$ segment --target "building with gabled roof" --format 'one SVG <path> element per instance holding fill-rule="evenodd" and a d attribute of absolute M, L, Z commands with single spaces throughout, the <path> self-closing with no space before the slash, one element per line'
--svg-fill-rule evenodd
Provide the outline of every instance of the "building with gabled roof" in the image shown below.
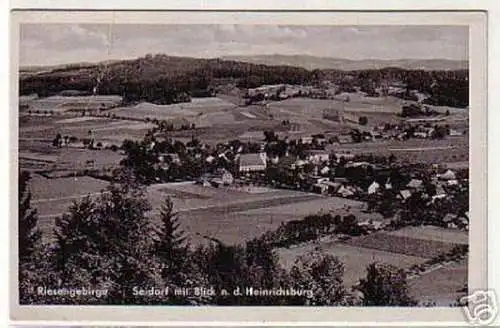
<path fill-rule="evenodd" d="M 267 166 L 267 157 L 266 153 L 257 153 L 241 154 L 238 159 L 239 163 L 239 172 L 243 173 L 256 172 L 262 172 L 266 170 Z"/>

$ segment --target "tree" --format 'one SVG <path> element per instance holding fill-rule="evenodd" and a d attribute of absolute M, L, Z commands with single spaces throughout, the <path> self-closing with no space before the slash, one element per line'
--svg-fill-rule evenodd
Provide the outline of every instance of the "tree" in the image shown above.
<path fill-rule="evenodd" d="M 72 288 L 76 288 L 89 285 L 95 288 L 103 288 L 107 282 L 103 279 L 102 268 L 106 265 L 101 251 L 101 246 L 102 238 L 99 234 L 100 230 L 97 223 L 99 219 L 95 214 L 97 206 L 88 196 L 79 202 L 75 202 L 70 206 L 68 214 L 65 214 L 61 217 L 56 218 L 54 231 L 55 239 L 55 245 L 52 260 L 53 270 L 57 275 L 58 285 L 61 287 Z M 76 298 L 67 298 L 63 297 L 55 300 L 55 303 L 66 304 L 70 303 L 78 304 L 81 302 L 89 304 L 98 304 L 100 300 L 92 297 Z"/>
<path fill-rule="evenodd" d="M 43 253 L 42 234 L 37 226 L 38 222 L 37 211 L 31 208 L 31 194 L 29 190 L 28 183 L 30 179 L 30 174 L 25 171 L 20 171 L 18 177 L 18 253 L 19 265 L 18 269 L 19 289 L 19 298 L 20 304 L 31 304 L 36 303 L 36 295 L 32 292 L 37 286 L 40 281 L 40 268 L 43 261 L 42 257 Z"/>
<path fill-rule="evenodd" d="M 60 133 L 58 133 L 57 135 L 56 133 L 56 137 L 53 140 L 52 145 L 55 147 L 60 147 L 61 143 L 61 141 L 62 137 Z"/>
<path fill-rule="evenodd" d="M 162 303 L 165 299 L 147 297 L 133 293 L 134 288 L 149 288 L 153 286 L 161 288 L 163 284 L 160 273 L 160 267 L 156 255 L 152 236 L 154 232 L 146 213 L 152 209 L 146 198 L 143 188 L 138 185 L 128 171 L 118 171 L 112 184 L 102 193 L 95 202 L 88 198 L 73 204 L 69 214 L 57 220 L 55 229 L 56 241 L 54 252 L 55 266 L 64 286 L 89 286 L 109 289 L 105 298 L 82 300 L 85 304 L 105 303 L 110 304 L 149 304 Z"/>
<path fill-rule="evenodd" d="M 358 224 L 356 218 L 353 214 L 349 214 L 349 215 L 343 217 L 341 222 L 337 226 L 335 230 L 336 233 L 340 233 L 349 235 L 354 236 L 358 236 L 362 235 L 364 231 L 363 230 Z"/>
<path fill-rule="evenodd" d="M 360 118 L 359 116 L 358 122 L 359 124 L 364 126 L 367 125 L 368 121 L 368 118 L 365 116 L 361 116 Z"/>
<path fill-rule="evenodd" d="M 356 289 L 362 293 L 362 305 L 367 306 L 413 306 L 417 305 L 417 302 L 409 296 L 406 275 L 403 270 L 387 264 L 372 263 L 367 268 L 367 274 L 366 278 L 360 280 L 359 284 Z"/>
<path fill-rule="evenodd" d="M 312 252 L 306 255 L 298 257 L 295 262 L 290 272 L 291 284 L 295 289 L 313 291 L 309 296 L 296 298 L 295 301 L 302 302 L 307 305 L 320 306 L 349 305 L 350 298 L 343 284 L 344 265 L 334 256 L 317 252 Z"/>
<path fill-rule="evenodd" d="M 183 287 L 186 278 L 183 274 L 187 265 L 187 261 L 188 248 L 186 244 L 186 238 L 183 231 L 179 229 L 179 224 L 177 214 L 173 209 L 173 203 L 170 198 L 166 198 L 160 209 L 160 217 L 161 223 L 160 227 L 156 232 L 157 238 L 155 245 L 156 253 L 161 263 L 162 269 L 161 273 L 164 280 L 172 287 Z"/>

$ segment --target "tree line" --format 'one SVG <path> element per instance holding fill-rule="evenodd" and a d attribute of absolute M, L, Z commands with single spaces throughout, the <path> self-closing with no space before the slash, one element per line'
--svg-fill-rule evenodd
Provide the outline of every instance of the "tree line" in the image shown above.
<path fill-rule="evenodd" d="M 424 101 L 431 105 L 462 107 L 468 106 L 468 70 L 442 71 L 409 70 L 396 68 L 348 71 L 334 70 L 309 70 L 297 67 L 260 65 L 219 59 L 199 59 L 183 57 L 175 57 L 158 54 L 159 55 L 147 55 L 138 59 L 121 61 L 104 65 L 59 68 L 47 73 L 24 76 L 19 81 L 19 91 L 21 95 L 37 94 L 41 97 L 51 96 L 68 89 L 84 92 L 95 92 L 102 95 L 121 95 L 126 103 L 146 101 L 158 104 L 169 104 L 189 101 L 192 96 L 213 95 L 213 89 L 219 80 L 232 80 L 240 88 L 252 88 L 267 84 L 319 85 L 323 80 L 329 80 L 338 85 L 346 92 L 353 92 L 355 86 L 372 95 L 376 87 L 381 86 L 388 81 L 401 81 L 405 83 L 407 90 L 416 90 L 431 96 Z"/>
<path fill-rule="evenodd" d="M 66 70 L 60 69 L 49 73 L 29 76 L 20 79 L 20 95 L 27 95 L 35 93 L 42 97 L 53 95 L 65 90 L 90 91 L 97 86 L 96 93 L 105 95 L 110 94 L 121 95 L 126 103 L 142 101 L 146 101 L 158 104 L 169 104 L 189 101 L 191 96 L 206 95 L 206 91 L 210 90 L 216 80 L 231 78 L 238 82 L 238 86 L 244 88 L 255 87 L 264 84 L 289 83 L 298 84 L 311 82 L 311 72 L 305 69 L 285 66 L 270 66 L 215 59 L 199 59 L 158 55 L 147 55 L 136 60 L 122 61 L 104 66 L 95 66 L 76 70 L 70 67 Z"/>

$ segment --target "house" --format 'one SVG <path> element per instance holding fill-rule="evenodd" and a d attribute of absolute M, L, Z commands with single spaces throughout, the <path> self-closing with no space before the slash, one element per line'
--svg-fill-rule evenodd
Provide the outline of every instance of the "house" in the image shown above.
<path fill-rule="evenodd" d="M 443 193 L 439 194 L 437 194 L 433 196 L 432 197 L 432 203 L 433 203 L 438 199 L 442 199 L 446 198 L 447 194 Z"/>
<path fill-rule="evenodd" d="M 403 200 L 405 200 L 409 198 L 410 196 L 411 198 L 412 192 L 409 190 L 405 189 L 400 191 L 400 194 Z"/>
<path fill-rule="evenodd" d="M 375 181 L 368 187 L 367 193 L 368 191 L 368 194 L 374 194 L 380 189 L 380 185 Z"/>
<path fill-rule="evenodd" d="M 158 159 L 161 163 L 164 163 L 170 161 L 171 163 L 180 164 L 181 162 L 179 155 L 176 153 L 161 153 L 163 154 L 159 154 Z"/>
<path fill-rule="evenodd" d="M 328 166 L 324 166 L 324 167 L 320 169 L 320 174 L 325 175 L 329 174 L 330 172 L 330 168 Z"/>
<path fill-rule="evenodd" d="M 317 184 L 313 184 L 312 189 L 313 192 L 317 192 L 322 194 L 326 194 L 327 193 L 329 189 L 328 185 L 321 183 L 315 183 Z"/>
<path fill-rule="evenodd" d="M 338 137 L 337 135 L 338 141 L 341 144 L 353 143 L 353 140 L 351 135 L 339 135 Z"/>
<path fill-rule="evenodd" d="M 446 194 L 446 190 L 443 188 L 442 184 L 438 183 L 437 185 L 436 183 L 436 195 Z"/>
<path fill-rule="evenodd" d="M 297 159 L 294 164 L 294 167 L 297 168 L 301 168 L 305 166 L 308 162 L 304 160 Z"/>
<path fill-rule="evenodd" d="M 258 172 L 262 172 L 266 170 L 267 164 L 267 157 L 266 153 L 251 153 L 249 154 L 242 154 L 239 158 L 239 172 L 243 173 Z"/>
<path fill-rule="evenodd" d="M 427 138 L 428 136 L 429 135 L 425 132 L 415 132 L 414 135 L 414 137 L 419 138 Z"/>
<path fill-rule="evenodd" d="M 329 161 L 329 156 L 330 156 L 328 152 L 320 150 L 307 150 L 309 151 L 305 151 L 306 159 L 311 162 L 315 164 L 318 164 Z"/>
<path fill-rule="evenodd" d="M 337 192 L 338 190 L 342 185 L 342 184 L 334 182 L 328 181 L 324 181 L 326 182 L 322 182 L 321 184 L 328 187 L 328 193 L 330 193 L 332 194 Z"/>
<path fill-rule="evenodd" d="M 451 136 L 459 136 L 463 135 L 463 133 L 459 131 L 454 129 L 450 129 L 449 134 Z"/>
<path fill-rule="evenodd" d="M 387 190 L 391 190 L 392 188 L 392 184 L 390 180 L 390 179 L 389 177 L 385 183 L 385 189 Z"/>
<path fill-rule="evenodd" d="M 344 197 L 347 197 L 355 195 L 355 190 L 351 187 L 341 186 L 337 191 L 337 193 Z"/>
<path fill-rule="evenodd" d="M 456 222 L 457 218 L 457 215 L 449 213 L 448 213 L 444 216 L 443 221 L 447 226 L 449 228 L 457 228 Z"/>
<path fill-rule="evenodd" d="M 344 158 L 347 161 L 353 160 L 355 157 L 355 155 L 350 153 L 335 153 L 335 157 L 337 160 L 338 163 L 340 160 L 340 158 Z"/>
<path fill-rule="evenodd" d="M 360 167 L 364 168 L 373 167 L 373 165 L 371 163 L 367 162 L 354 162 L 344 165 L 347 167 Z"/>
<path fill-rule="evenodd" d="M 469 230 L 469 221 L 468 212 L 467 212 L 465 217 L 462 216 L 458 218 L 457 222 L 457 226 L 460 228 L 467 230 Z"/>
<path fill-rule="evenodd" d="M 382 221 L 375 221 L 371 219 L 367 220 L 365 220 L 358 223 L 358 225 L 367 229 L 367 230 L 371 230 L 374 231 L 382 229 L 384 226 L 384 222 Z"/>
<path fill-rule="evenodd" d="M 283 169 L 290 170 L 296 169 L 295 168 L 296 157 L 287 155 L 289 156 L 283 156 L 279 158 L 278 158 L 277 166 Z"/>
<path fill-rule="evenodd" d="M 211 183 L 216 183 L 220 185 L 230 185 L 234 182 L 234 178 L 232 174 L 228 171 L 224 169 L 221 169 L 216 172 L 210 179 Z"/>
<path fill-rule="evenodd" d="M 408 188 L 415 189 L 419 189 L 423 184 L 422 180 L 416 179 L 412 179 L 407 185 Z"/>
<path fill-rule="evenodd" d="M 383 137 L 382 133 L 381 133 L 378 131 L 371 131 L 370 133 L 372 140 L 376 140 L 384 138 Z"/>
<path fill-rule="evenodd" d="M 344 177 L 335 177 L 334 180 L 335 183 L 343 184 L 348 183 L 348 179 Z"/>
<path fill-rule="evenodd" d="M 307 137 L 301 137 L 300 140 L 302 144 L 311 144 L 313 141 L 313 137 L 309 136 L 305 136 Z"/>
<path fill-rule="evenodd" d="M 445 173 L 437 175 L 438 179 L 445 180 L 456 180 L 456 174 L 451 170 L 447 170 Z"/>

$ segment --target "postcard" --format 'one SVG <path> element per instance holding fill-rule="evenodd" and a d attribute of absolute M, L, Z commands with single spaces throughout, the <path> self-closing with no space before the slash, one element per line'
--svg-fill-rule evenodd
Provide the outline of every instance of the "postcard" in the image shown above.
<path fill-rule="evenodd" d="M 13 11 L 12 17 L 11 154 L 12 180 L 11 253 L 12 318 L 16 320 L 86 320 L 198 322 L 371 322 L 492 322 L 498 309 L 495 294 L 488 289 L 486 270 L 486 15 L 481 12 L 255 12 Z"/>

